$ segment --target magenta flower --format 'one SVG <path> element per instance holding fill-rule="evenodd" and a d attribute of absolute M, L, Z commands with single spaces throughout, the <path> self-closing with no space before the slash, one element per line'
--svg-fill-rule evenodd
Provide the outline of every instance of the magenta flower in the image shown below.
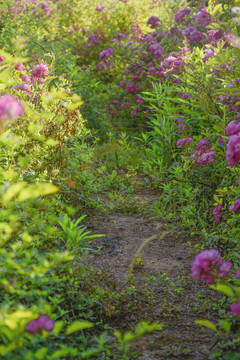
<path fill-rule="evenodd" d="M 185 146 L 189 143 L 193 141 L 193 139 L 191 138 L 182 138 L 184 139 L 179 139 L 176 144 L 178 146 L 184 147 Z"/>
<path fill-rule="evenodd" d="M 238 122 L 235 120 L 229 123 L 225 129 L 226 133 L 228 136 L 237 135 L 240 133 L 240 122 Z"/>
<path fill-rule="evenodd" d="M 240 302 L 235 302 L 231 304 L 230 307 L 232 311 L 228 313 L 230 314 L 235 317 L 235 316 L 240 317 Z"/>
<path fill-rule="evenodd" d="M 1 55 L 0 57 L 0 62 L 6 61 L 5 60 Z"/>
<path fill-rule="evenodd" d="M 15 70 L 20 71 L 24 70 L 23 69 L 23 63 L 21 62 L 19 63 L 15 66 Z"/>
<path fill-rule="evenodd" d="M 214 283 L 216 275 L 216 271 L 217 271 L 219 266 L 222 262 L 220 257 L 220 253 L 217 250 L 213 249 L 209 249 L 211 250 L 206 250 L 202 252 L 196 256 L 194 261 L 192 264 L 192 277 L 197 280 L 201 279 L 206 283 L 210 284 Z"/>
<path fill-rule="evenodd" d="M 238 269 L 237 269 L 235 273 L 235 277 L 240 278 L 240 268 Z"/>
<path fill-rule="evenodd" d="M 43 330 L 50 332 L 53 330 L 54 326 L 54 321 L 50 319 L 47 315 L 40 315 L 37 319 L 31 320 L 25 327 L 26 331 L 30 333 L 30 334 L 34 334 L 38 333 L 41 334 Z"/>
<path fill-rule="evenodd" d="M 231 262 L 227 261 L 226 261 L 221 264 L 219 269 L 220 269 L 218 276 L 223 278 L 231 275 L 231 269 L 233 265 Z"/>
<path fill-rule="evenodd" d="M 118 40 L 123 39 L 127 38 L 125 37 L 127 36 L 123 33 L 119 33 L 117 36 L 117 38 Z"/>
<path fill-rule="evenodd" d="M 15 86 L 15 89 L 23 91 L 23 92 L 31 94 L 30 87 L 30 85 L 26 83 L 26 84 L 19 85 Z"/>
<path fill-rule="evenodd" d="M 216 155 L 216 152 L 214 151 L 208 151 L 210 152 L 205 152 L 200 155 L 197 160 L 197 163 L 202 164 L 209 164 L 213 162 Z"/>
<path fill-rule="evenodd" d="M 33 67 L 32 72 L 33 77 L 36 78 L 41 78 L 43 76 L 48 76 L 49 73 L 47 65 L 46 65 L 42 63 L 39 64 Z"/>
<path fill-rule="evenodd" d="M 0 96 L 0 121 L 15 119 L 24 114 L 24 108 L 20 101 L 11 95 L 6 94 L 2 96 Z"/>
<path fill-rule="evenodd" d="M 235 200 L 234 204 L 231 206 L 229 210 L 233 212 L 235 212 L 239 210 L 240 210 L 240 199 L 236 199 L 238 200 Z"/>
<path fill-rule="evenodd" d="M 229 142 L 227 143 L 226 158 L 227 161 L 229 166 L 231 167 L 235 167 L 238 162 L 240 162 L 240 132 L 238 135 L 234 135 L 229 138 Z"/>
<path fill-rule="evenodd" d="M 215 220 L 217 223 L 220 219 L 219 211 L 220 212 L 222 208 L 222 206 L 223 205 L 219 204 L 214 208 L 213 212 L 215 219 Z"/>

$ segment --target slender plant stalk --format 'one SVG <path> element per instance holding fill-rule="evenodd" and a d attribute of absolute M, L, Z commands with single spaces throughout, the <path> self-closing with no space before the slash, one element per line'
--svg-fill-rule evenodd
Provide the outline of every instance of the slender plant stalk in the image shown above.
<path fill-rule="evenodd" d="M 141 245 L 137 251 L 131 263 L 127 277 L 126 282 L 129 282 L 132 272 L 134 268 L 134 266 L 138 257 L 147 244 L 148 244 L 153 240 L 157 238 L 157 235 L 153 235 L 145 240 Z M 160 240 L 162 240 L 169 232 L 166 231 L 162 233 L 159 239 Z"/>

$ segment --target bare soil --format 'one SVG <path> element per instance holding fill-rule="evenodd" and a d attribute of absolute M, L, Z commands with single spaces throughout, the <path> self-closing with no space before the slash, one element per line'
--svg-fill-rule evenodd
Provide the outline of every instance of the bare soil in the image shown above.
<path fill-rule="evenodd" d="M 201 319 L 206 319 L 217 323 L 217 316 L 214 305 L 219 299 L 218 294 L 207 287 L 197 282 L 191 278 L 191 265 L 195 255 L 192 250 L 194 243 L 199 243 L 201 239 L 192 239 L 180 228 L 172 224 L 165 224 L 159 219 L 147 214 L 132 213 L 128 214 L 119 211 L 112 214 L 92 216 L 88 226 L 92 233 L 105 234 L 104 238 L 99 238 L 93 241 L 92 248 L 103 247 L 99 254 L 88 255 L 87 260 L 113 290 L 118 294 L 125 292 L 126 301 L 108 301 L 108 305 L 102 305 L 109 308 L 105 312 L 108 323 L 117 328 L 128 329 L 133 329 L 138 322 L 144 320 L 151 322 L 155 321 L 164 323 L 163 329 L 139 340 L 134 346 L 133 350 L 137 353 L 137 359 L 142 360 L 169 359 L 188 359 L 201 360 L 210 359 L 213 352 L 217 350 L 218 338 L 213 332 L 198 325 L 193 321 Z M 126 283 L 127 277 L 131 263 L 137 251 L 143 242 L 153 235 L 157 236 L 142 251 L 133 271 L 130 282 Z M 144 192 L 144 194 L 138 194 L 138 201 L 146 201 L 146 207 L 157 198 L 157 194 Z M 164 231 L 168 232 L 162 240 L 158 240 Z M 186 244 L 191 240 L 191 246 Z"/>

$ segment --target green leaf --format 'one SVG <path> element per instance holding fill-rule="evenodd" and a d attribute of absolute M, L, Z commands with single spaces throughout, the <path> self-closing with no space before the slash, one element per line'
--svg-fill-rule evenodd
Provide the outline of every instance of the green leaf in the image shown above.
<path fill-rule="evenodd" d="M 93 324 L 87 321 L 76 321 L 74 322 L 67 328 L 66 333 L 68 335 L 74 332 L 89 328 L 93 327 Z"/>
<path fill-rule="evenodd" d="M 54 193 L 58 191 L 58 187 L 50 183 L 40 183 L 36 184 L 31 184 L 21 191 L 17 199 L 19 201 L 25 201 L 29 199 L 35 198 L 41 196 L 48 195 Z"/>
<path fill-rule="evenodd" d="M 37 360 L 44 360 L 46 357 L 45 356 L 48 350 L 48 348 L 46 347 L 42 347 L 44 348 L 40 348 L 34 355 Z"/>
<path fill-rule="evenodd" d="M 71 351 L 70 349 L 60 349 L 62 350 L 58 350 L 54 352 L 50 358 L 50 359 L 54 359 L 62 357 L 69 354 Z"/>
<path fill-rule="evenodd" d="M 233 297 L 234 295 L 232 288 L 230 286 L 222 284 L 218 284 L 216 285 L 211 285 L 210 287 L 215 290 L 219 291 L 230 297 Z"/>
<path fill-rule="evenodd" d="M 55 323 L 55 327 L 54 325 L 53 333 L 54 335 L 58 335 L 60 332 L 64 324 L 64 322 L 62 321 L 58 321 L 56 322 Z"/>
<path fill-rule="evenodd" d="M 228 333 L 230 332 L 231 325 L 228 321 L 224 320 L 220 320 L 219 323 L 219 327 L 225 330 L 227 334 Z"/>
<path fill-rule="evenodd" d="M 217 329 L 215 325 L 211 322 L 207 320 L 196 320 L 195 323 L 197 323 L 199 325 L 203 326 L 216 332 L 217 332 Z"/>

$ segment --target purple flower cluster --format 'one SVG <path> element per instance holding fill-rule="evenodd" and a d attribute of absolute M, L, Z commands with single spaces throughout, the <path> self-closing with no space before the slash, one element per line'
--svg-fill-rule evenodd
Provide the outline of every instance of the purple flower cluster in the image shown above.
<path fill-rule="evenodd" d="M 179 139 L 176 144 L 177 146 L 184 147 L 188 144 L 194 140 L 191 138 L 182 138 L 184 139 Z"/>
<path fill-rule="evenodd" d="M 203 139 L 198 143 L 196 144 L 195 148 L 196 152 L 195 153 L 191 155 L 191 160 L 195 160 L 197 164 L 203 165 L 204 164 L 209 164 L 213 162 L 215 157 L 216 153 L 215 151 L 211 151 L 212 146 L 209 146 L 209 142 L 205 139 Z"/>
<path fill-rule="evenodd" d="M 153 16 L 152 16 L 148 19 L 147 24 L 147 25 L 151 25 L 152 30 L 153 29 L 156 28 L 160 26 L 159 23 L 161 21 L 160 18 Z"/>
<path fill-rule="evenodd" d="M 198 43 L 199 42 L 201 43 L 205 41 L 205 35 L 194 27 L 195 26 L 191 25 L 186 28 L 187 29 L 182 30 L 182 34 L 188 39 L 190 45 L 194 45 Z"/>
<path fill-rule="evenodd" d="M 186 8 L 176 14 L 175 17 L 175 21 L 178 22 L 185 23 L 184 18 L 185 20 L 185 16 L 187 16 L 191 15 L 191 13 L 190 9 Z"/>
<path fill-rule="evenodd" d="M 41 315 L 36 319 L 32 320 L 27 324 L 25 328 L 28 333 L 33 334 L 37 334 L 37 333 L 41 334 L 43 330 L 50 332 L 53 330 L 54 326 L 54 321 L 50 319 L 47 315 Z"/>
<path fill-rule="evenodd" d="M 226 157 L 227 162 L 230 167 L 235 167 L 238 162 L 240 162 L 240 133 L 236 134 L 238 135 L 234 135 L 230 136 L 229 140 L 227 144 Z"/>
<path fill-rule="evenodd" d="M 114 50 L 110 47 L 106 50 L 103 50 L 100 54 L 99 56 L 101 60 L 105 60 L 109 58 L 110 56 L 114 54 Z"/>
<path fill-rule="evenodd" d="M 213 284 L 217 277 L 222 277 L 230 276 L 231 274 L 232 263 L 227 261 L 223 262 L 221 259 L 220 253 L 214 249 L 209 249 L 211 250 L 206 250 L 197 255 L 194 260 L 192 264 L 192 277 L 197 280 L 202 280 L 208 284 Z"/>
<path fill-rule="evenodd" d="M 44 76 L 48 76 L 49 72 L 48 70 L 48 66 L 46 64 L 42 63 L 39 64 L 33 67 L 32 71 L 32 75 L 34 80 L 40 83 L 43 83 L 44 81 L 43 75 Z"/>
<path fill-rule="evenodd" d="M 240 199 L 236 199 L 238 200 L 235 200 L 234 204 L 230 207 L 230 211 L 235 212 L 239 210 L 240 210 Z"/>
<path fill-rule="evenodd" d="M 228 136 L 237 135 L 240 133 L 240 122 L 238 120 L 234 120 L 230 122 L 225 129 L 226 133 Z"/>
<path fill-rule="evenodd" d="M 202 9 L 202 10 L 198 12 L 195 16 L 195 23 L 198 25 L 203 25 L 201 26 L 205 27 L 211 23 L 212 21 L 210 14 L 204 9 Z"/>
<path fill-rule="evenodd" d="M 154 58 L 158 60 L 160 60 L 164 55 L 162 51 L 162 46 L 158 44 L 154 44 L 150 45 L 147 49 L 148 52 L 152 53 Z"/>
<path fill-rule="evenodd" d="M 218 54 L 211 49 L 208 49 L 205 51 L 205 55 L 203 59 L 201 60 L 204 62 L 206 62 L 208 58 L 212 57 Z"/>
<path fill-rule="evenodd" d="M 24 108 L 20 101 L 11 95 L 6 94 L 2 96 L 0 96 L 0 121 L 10 120 L 12 119 L 16 119 L 24 114 Z"/>
<path fill-rule="evenodd" d="M 219 222 L 220 218 L 220 215 L 219 214 L 222 208 L 222 206 L 223 205 L 219 204 L 214 208 L 213 212 L 215 219 L 216 222 Z"/>

